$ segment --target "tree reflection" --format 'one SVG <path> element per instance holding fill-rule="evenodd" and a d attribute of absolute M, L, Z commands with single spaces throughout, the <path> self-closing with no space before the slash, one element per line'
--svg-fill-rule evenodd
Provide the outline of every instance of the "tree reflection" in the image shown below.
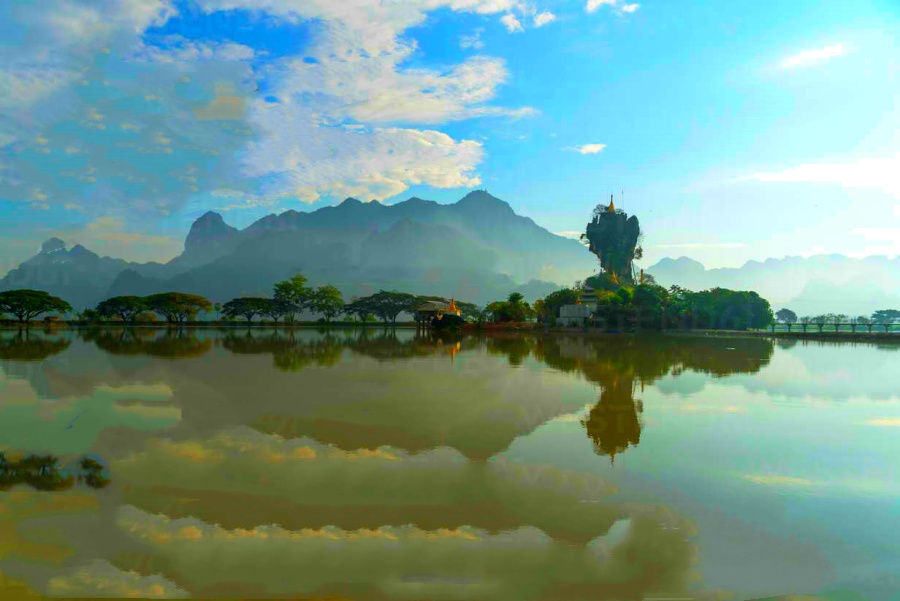
<path fill-rule="evenodd" d="M 193 331 L 176 328 L 167 328 L 160 333 L 160 329 L 140 328 L 98 328 L 82 331 L 81 336 L 83 340 L 92 342 L 102 349 L 114 355 L 137 356 L 145 355 L 166 358 L 177 358 L 200 357 L 212 349 L 212 339 L 200 339 Z"/>
<path fill-rule="evenodd" d="M 598 337 L 546 337 L 533 348 L 535 356 L 546 364 L 566 372 L 580 372 L 590 381 L 599 384 L 601 388 L 599 401 L 581 422 L 598 455 L 609 456 L 612 463 L 617 454 L 639 444 L 642 425 L 639 416 L 642 412 L 642 402 L 633 397 L 637 386 L 643 387 L 666 375 L 676 375 L 689 370 L 721 377 L 738 373 L 755 373 L 770 361 L 775 348 L 771 340 L 751 338 L 681 337 L 669 336 L 647 337 L 602 336 Z"/>
<path fill-rule="evenodd" d="M 106 487 L 110 481 L 104 473 L 104 467 L 98 460 L 84 456 L 79 462 L 77 474 L 73 475 L 67 470 L 58 466 L 59 458 L 50 454 L 41 455 L 33 454 L 25 455 L 18 459 L 10 460 L 6 455 L 6 451 L 0 451 L 0 491 L 5 491 L 19 484 L 27 485 L 39 491 L 62 491 L 72 488 L 76 481 L 97 489 Z"/>
<path fill-rule="evenodd" d="M 281 371 L 300 371 L 311 365 L 324 366 L 333 366 L 340 362 L 343 349 L 342 341 L 328 333 L 313 340 L 298 340 L 291 329 L 285 334 L 278 332 L 255 334 L 249 328 L 244 335 L 232 334 L 222 339 L 222 347 L 236 354 L 272 354 L 274 366 Z"/>
<path fill-rule="evenodd" d="M 637 414 L 642 411 L 642 402 L 633 400 L 632 382 L 615 378 L 602 388 L 599 402 L 591 409 L 587 417 L 581 421 L 593 443 L 594 451 L 601 456 L 608 455 L 612 464 L 617 453 L 623 452 L 631 445 L 637 446 L 640 440 L 641 424 Z"/>
<path fill-rule="evenodd" d="M 16 361 L 42 361 L 67 349 L 71 345 L 71 340 L 60 337 L 51 337 L 36 335 L 26 330 L 19 330 L 16 334 L 9 336 L 0 336 L 0 359 Z"/>

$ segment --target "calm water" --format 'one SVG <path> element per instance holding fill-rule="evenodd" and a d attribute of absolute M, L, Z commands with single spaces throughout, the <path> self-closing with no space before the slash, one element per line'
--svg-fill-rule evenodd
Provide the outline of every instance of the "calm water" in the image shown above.
<path fill-rule="evenodd" d="M 0 493 L 0 599 L 27 589 L 46 596 L 285 597 L 378 600 L 464 599 L 531 600 L 755 599 L 790 594 L 833 600 L 900 600 L 900 483 L 894 468 L 900 451 L 900 347 L 837 343 L 780 343 L 751 338 L 524 336 L 436 340 L 416 338 L 412 332 L 297 331 L 172 332 L 146 329 L 17 334 L 0 331 L 0 449 L 15 460 L 16 453 L 53 453 L 66 474 L 85 453 L 103 462 L 112 483 L 100 491 L 79 484 L 53 493 L 17 484 Z"/>

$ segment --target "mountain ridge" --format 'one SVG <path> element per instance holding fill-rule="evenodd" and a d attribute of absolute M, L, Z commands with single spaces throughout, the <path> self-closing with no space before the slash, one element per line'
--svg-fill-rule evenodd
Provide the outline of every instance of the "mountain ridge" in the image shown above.
<path fill-rule="evenodd" d="M 596 260 L 579 242 L 551 233 L 526 217 L 517 215 L 509 204 L 481 190 L 474 190 L 455 203 L 443 204 L 416 197 L 395 204 L 369 203 L 350 197 L 336 205 L 307 212 L 288 210 L 263 216 L 241 230 L 227 224 L 220 212 L 207 211 L 195 220 L 185 238 L 184 251 L 167 263 L 135 263 L 108 257 L 82 257 L 85 263 L 101 261 L 105 268 L 88 278 L 83 265 L 73 272 L 72 266 L 48 259 L 55 254 L 73 262 L 83 251 L 66 250 L 62 240 L 49 240 L 45 255 L 34 256 L 0 280 L 0 289 L 26 287 L 25 282 L 50 281 L 44 288 L 82 308 L 108 297 L 121 294 L 144 294 L 173 290 L 202 294 L 219 302 L 244 294 L 270 293 L 273 283 L 301 271 L 314 284 L 333 283 L 348 296 L 392 288 L 426 294 L 441 294 L 482 303 L 504 297 L 513 290 L 527 290 L 529 295 L 544 294 L 590 275 L 596 268 Z"/>

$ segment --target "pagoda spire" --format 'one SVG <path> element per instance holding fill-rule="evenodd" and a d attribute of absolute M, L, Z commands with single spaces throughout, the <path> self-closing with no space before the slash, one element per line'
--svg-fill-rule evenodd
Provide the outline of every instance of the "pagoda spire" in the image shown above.
<path fill-rule="evenodd" d="M 613 200 L 613 195 L 611 195 L 611 198 L 610 203 L 608 208 L 609 212 L 614 212 L 615 210 L 615 206 Z"/>

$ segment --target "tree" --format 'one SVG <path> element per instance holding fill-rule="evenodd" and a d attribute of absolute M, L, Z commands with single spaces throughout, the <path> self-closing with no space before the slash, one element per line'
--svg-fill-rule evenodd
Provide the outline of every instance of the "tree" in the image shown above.
<path fill-rule="evenodd" d="M 292 317 L 295 310 L 296 310 L 292 304 L 286 301 L 275 299 L 263 299 L 267 301 L 265 308 L 261 312 L 262 314 L 267 316 L 277 323 L 280 318 L 290 313 Z"/>
<path fill-rule="evenodd" d="M 875 311 L 872 315 L 872 320 L 882 324 L 890 324 L 900 322 L 900 310 L 892 309 L 888 309 L 884 310 Z"/>
<path fill-rule="evenodd" d="M 275 283 L 273 296 L 275 300 L 281 302 L 285 312 L 286 321 L 293 322 L 295 314 L 311 308 L 313 297 L 315 291 L 306 285 L 308 281 L 303 275 L 298 274 L 287 280 Z"/>
<path fill-rule="evenodd" d="M 271 299 L 256 297 L 243 297 L 230 300 L 224 304 L 222 310 L 224 315 L 229 318 L 244 317 L 250 325 L 255 315 L 264 314 L 271 309 L 272 301 Z"/>
<path fill-rule="evenodd" d="M 403 312 L 413 312 L 419 303 L 419 299 L 415 295 L 393 291 L 388 291 L 380 290 L 379 292 L 364 299 L 367 306 L 371 308 L 371 312 L 381 318 L 385 323 L 390 322 L 395 324 L 398 315 Z"/>
<path fill-rule="evenodd" d="M 331 285 L 327 285 L 316 288 L 312 296 L 311 308 L 317 313 L 321 313 L 325 318 L 327 322 L 330 322 L 334 316 L 342 312 L 344 305 L 342 294 L 338 289 Z"/>
<path fill-rule="evenodd" d="M 96 310 L 99 315 L 103 317 L 119 316 L 124 322 L 133 322 L 138 314 L 148 309 L 149 307 L 146 299 L 136 296 L 118 296 L 103 301 L 97 305 Z"/>
<path fill-rule="evenodd" d="M 217 320 L 219 320 L 221 315 L 222 307 L 222 303 L 218 302 L 213 303 L 213 307 L 216 312 L 216 316 Z"/>
<path fill-rule="evenodd" d="M 24 289 L 0 292 L 0 313 L 9 313 L 17 317 L 20 323 L 27 324 L 30 320 L 43 314 L 52 312 L 65 313 L 73 310 L 69 303 L 44 291 Z"/>
<path fill-rule="evenodd" d="M 211 311 L 213 306 L 204 296 L 174 292 L 151 295 L 145 299 L 150 309 L 164 317 L 169 323 L 181 323 L 190 318 L 194 318 L 201 311 Z"/>
<path fill-rule="evenodd" d="M 524 297 L 521 293 L 515 292 L 510 294 L 506 301 L 496 301 L 487 305 L 486 310 L 495 322 L 523 322 L 534 314 L 532 309 L 527 302 L 524 301 Z"/>
<path fill-rule="evenodd" d="M 572 288 L 563 288 L 549 294 L 538 302 L 536 301 L 533 308 L 538 315 L 545 319 L 558 317 L 560 308 L 565 305 L 577 304 L 581 296 L 581 290 Z"/>
<path fill-rule="evenodd" d="M 778 322 L 788 325 L 793 325 L 791 324 L 797 323 L 798 319 L 796 313 L 787 308 L 783 308 L 776 313 L 775 316 Z"/>
<path fill-rule="evenodd" d="M 615 209 L 612 200 L 609 205 L 599 204 L 595 207 L 592 219 L 586 226 L 586 231 L 580 238 L 588 243 L 589 250 L 597 256 L 603 272 L 624 284 L 633 282 L 633 261 L 642 258 L 642 249 L 639 245 L 641 234 L 639 222 L 636 216 L 629 217 L 623 211 Z"/>
<path fill-rule="evenodd" d="M 371 302 L 371 297 L 353 297 L 350 303 L 346 304 L 343 310 L 345 315 L 355 316 L 360 322 L 365 323 L 371 319 L 373 319 L 373 308 Z"/>

